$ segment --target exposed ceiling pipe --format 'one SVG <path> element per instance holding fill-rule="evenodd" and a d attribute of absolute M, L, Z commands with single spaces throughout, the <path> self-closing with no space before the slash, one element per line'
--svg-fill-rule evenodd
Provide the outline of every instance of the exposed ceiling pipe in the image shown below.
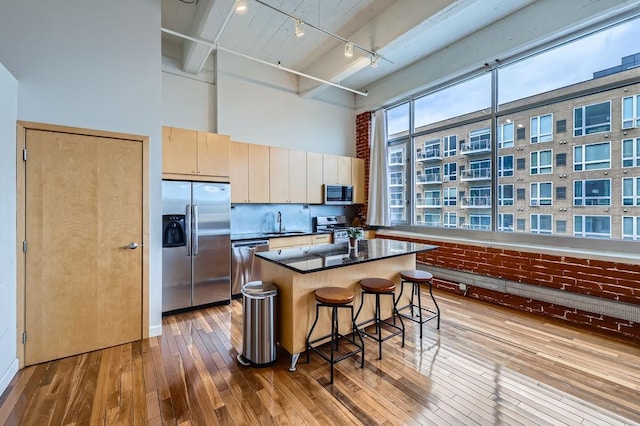
<path fill-rule="evenodd" d="M 173 31 L 165 28 L 161 28 L 162 32 L 189 40 L 194 42 L 203 44 L 210 47 L 210 51 L 217 50 L 223 51 L 238 56 L 278 69 L 322 83 L 356 94 L 367 97 L 368 93 L 349 88 L 340 84 L 326 80 L 288 68 L 283 66 L 279 63 L 275 64 L 229 49 L 223 47 L 216 43 L 213 43 Z"/>

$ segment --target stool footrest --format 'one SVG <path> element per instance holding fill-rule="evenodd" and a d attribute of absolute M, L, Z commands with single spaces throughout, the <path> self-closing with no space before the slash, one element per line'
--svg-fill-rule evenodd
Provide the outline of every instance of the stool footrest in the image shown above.
<path fill-rule="evenodd" d="M 336 343 L 334 340 L 330 340 L 318 346 L 311 346 L 313 343 L 330 338 L 330 335 L 325 336 L 309 342 L 308 350 L 311 350 L 328 362 L 334 364 L 345 359 L 363 351 L 362 347 L 352 338 L 344 335 L 339 334 L 338 339 L 342 338 L 357 348 L 348 352 L 347 352 L 332 360 L 330 356 L 329 356 L 319 349 L 319 347 L 328 344 L 334 345 Z"/>
<path fill-rule="evenodd" d="M 438 319 L 439 313 L 423 307 L 421 308 L 417 305 L 412 305 L 410 304 L 405 306 L 397 308 L 398 311 L 401 316 L 417 323 L 421 323 L 422 324 L 433 319 Z M 420 309 L 424 312 L 431 314 L 431 315 L 427 317 L 423 317 L 421 322 L 418 313 L 414 316 L 407 313 L 401 311 L 408 309 L 411 309 L 411 312 L 413 312 L 413 308 Z"/>
<path fill-rule="evenodd" d="M 382 342 L 387 340 L 398 335 L 402 334 L 404 330 L 399 326 L 395 324 L 389 322 L 389 319 L 384 320 L 380 320 L 379 323 L 375 323 L 375 318 L 366 321 L 357 325 L 359 329 L 361 334 L 377 341 Z M 380 331 L 379 333 L 370 333 L 365 330 L 367 326 L 375 326 L 379 327 Z M 389 334 L 383 338 L 382 334 L 383 324 L 396 330 L 394 331 L 386 330 Z"/>

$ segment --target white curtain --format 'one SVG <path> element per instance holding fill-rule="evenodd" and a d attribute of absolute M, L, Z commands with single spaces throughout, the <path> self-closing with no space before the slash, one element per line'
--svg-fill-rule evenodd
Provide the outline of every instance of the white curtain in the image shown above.
<path fill-rule="evenodd" d="M 377 226 L 391 226 L 390 217 L 388 187 L 387 154 L 387 126 L 385 110 L 381 109 L 374 113 L 373 120 L 373 132 L 371 140 L 370 157 L 369 190 L 368 197 L 367 224 Z"/>

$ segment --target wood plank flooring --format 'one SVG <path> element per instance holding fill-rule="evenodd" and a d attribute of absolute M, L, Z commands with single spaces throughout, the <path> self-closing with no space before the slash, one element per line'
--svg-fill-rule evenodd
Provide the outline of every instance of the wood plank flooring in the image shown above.
<path fill-rule="evenodd" d="M 640 424 L 640 346 L 638 342 L 624 341 L 448 293 L 434 292 L 442 310 L 441 330 L 435 330 L 435 321 L 424 324 L 424 337 L 420 342 L 418 325 L 407 321 L 406 347 L 401 348 L 399 337 L 383 343 L 383 360 L 377 360 L 377 344 L 366 340 L 365 369 L 359 369 L 359 355 L 336 364 L 334 384 L 329 386 L 329 365 L 313 353 L 309 365 L 302 356 L 296 373 L 287 372 L 289 357 L 281 352 L 276 366 L 258 369 L 239 366 L 235 358 L 242 345 L 242 307 L 240 301 L 163 318 L 163 336 L 21 369 L 0 399 L 0 425 L 100 425 L 104 424 L 197 425 L 358 425 L 430 424 L 435 425 L 611 425 Z M 423 305 L 431 302 L 423 296 Z"/>

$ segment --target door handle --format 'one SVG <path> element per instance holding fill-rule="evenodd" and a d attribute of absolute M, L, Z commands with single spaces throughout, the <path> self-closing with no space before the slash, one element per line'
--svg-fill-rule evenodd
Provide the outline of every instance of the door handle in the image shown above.
<path fill-rule="evenodd" d="M 133 250 L 138 248 L 138 244 L 135 242 L 131 242 L 131 243 L 124 247 L 125 248 Z"/>
<path fill-rule="evenodd" d="M 192 252 L 194 256 L 199 254 L 199 249 L 199 227 L 198 229 L 199 223 L 198 207 L 195 203 L 193 206 L 192 227 L 193 225 L 193 247 Z"/>
<path fill-rule="evenodd" d="M 186 235 L 186 240 L 187 256 L 191 256 L 191 246 L 192 242 L 191 235 L 192 224 L 191 205 L 187 203 L 186 207 L 186 211 L 185 226 L 187 228 L 185 233 Z"/>

